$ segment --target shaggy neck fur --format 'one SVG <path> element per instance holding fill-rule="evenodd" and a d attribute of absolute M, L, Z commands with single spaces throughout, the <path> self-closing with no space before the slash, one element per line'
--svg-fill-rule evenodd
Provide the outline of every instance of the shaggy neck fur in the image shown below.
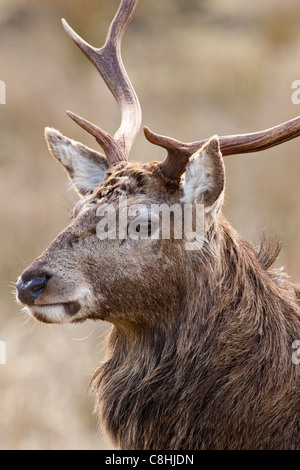
<path fill-rule="evenodd" d="M 205 262 L 199 254 L 190 259 L 183 267 L 182 303 L 167 323 L 162 321 L 155 331 L 128 336 L 114 327 L 109 340 L 109 358 L 94 376 L 93 383 L 102 417 L 116 445 L 124 449 L 280 449 L 300 447 L 299 399 L 300 393 L 296 367 L 291 361 L 293 340 L 300 339 L 299 322 L 299 292 L 282 276 L 268 269 L 278 253 L 276 248 L 267 252 L 262 249 L 258 255 L 250 245 L 240 239 L 225 221 L 221 220 L 219 230 L 211 235 L 209 246 L 215 246 L 215 252 L 210 247 L 205 254 Z"/>

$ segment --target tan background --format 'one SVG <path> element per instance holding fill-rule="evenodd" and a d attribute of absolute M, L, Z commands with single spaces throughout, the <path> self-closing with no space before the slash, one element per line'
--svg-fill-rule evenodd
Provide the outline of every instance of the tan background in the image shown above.
<path fill-rule="evenodd" d="M 65 17 L 76 31 L 94 45 L 102 45 L 108 25 L 118 6 L 119 0 L 0 0 L 0 80 L 6 81 L 6 105 L 0 105 L 0 215 L 1 219 L 0 262 L 0 339 L 7 343 L 7 365 L 0 365 L 0 449 L 107 449 L 108 443 L 97 430 L 96 421 L 92 414 L 92 400 L 86 392 L 91 375 L 103 356 L 108 325 L 88 322 L 84 325 L 46 326 L 27 319 L 14 300 L 13 283 L 21 272 L 67 224 L 75 195 L 68 191 L 64 172 L 48 154 L 43 137 L 44 126 L 54 126 L 69 136 L 96 148 L 95 142 L 66 117 L 64 109 L 71 109 L 113 133 L 119 123 L 118 109 L 93 68 L 77 49 L 63 31 L 59 18 Z M 300 2 L 295 0 L 141 0 L 136 15 L 124 39 L 123 58 L 143 107 L 143 123 L 158 132 L 186 141 L 198 140 L 216 133 L 220 135 L 254 131 L 272 126 L 300 114 L 300 106 L 292 104 L 292 82 L 300 77 Z M 285 266 L 292 277 L 300 281 L 299 207 L 300 139 L 259 154 L 226 158 L 227 182 L 225 212 L 235 227 L 249 240 L 257 242 L 259 230 L 264 229 L 277 233 L 284 246 L 278 264 Z M 163 153 L 146 142 L 141 132 L 130 158 L 146 161 L 163 158 Z"/>

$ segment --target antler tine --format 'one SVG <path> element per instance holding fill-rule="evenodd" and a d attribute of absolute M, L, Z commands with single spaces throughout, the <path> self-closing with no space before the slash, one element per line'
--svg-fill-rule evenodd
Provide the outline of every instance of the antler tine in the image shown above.
<path fill-rule="evenodd" d="M 223 156 L 255 152 L 267 149 L 285 142 L 300 136 L 300 116 L 271 128 L 254 133 L 225 136 L 220 136 L 220 148 Z M 208 139 L 203 140 L 191 143 L 184 143 L 171 138 L 152 133 L 148 128 L 144 128 L 144 132 L 147 139 L 152 143 L 166 149 L 168 154 L 164 161 L 157 166 L 160 172 L 169 180 L 178 181 L 185 170 L 185 167 L 191 155 L 199 150 Z"/>
<path fill-rule="evenodd" d="M 96 48 L 90 45 L 86 42 L 76 33 L 72 29 L 65 20 L 62 20 L 64 28 L 68 34 L 86 56 L 95 66 L 115 98 L 120 108 L 121 114 L 121 125 L 113 137 L 103 130 L 85 119 L 69 111 L 66 112 L 72 119 L 84 129 L 95 137 L 97 141 L 103 149 L 110 165 L 123 160 L 128 160 L 128 156 L 132 145 L 139 131 L 141 124 L 141 111 L 140 104 L 123 64 L 121 54 L 121 44 L 123 35 L 132 17 L 139 0 L 122 0 L 117 13 L 112 22 L 106 40 L 105 45 L 101 48 Z"/>

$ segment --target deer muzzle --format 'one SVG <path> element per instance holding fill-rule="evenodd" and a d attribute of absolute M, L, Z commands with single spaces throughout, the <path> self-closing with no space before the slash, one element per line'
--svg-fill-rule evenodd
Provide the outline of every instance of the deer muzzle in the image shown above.
<path fill-rule="evenodd" d="M 17 294 L 17 300 L 26 306 L 29 313 L 38 320 L 47 323 L 59 323 L 67 321 L 72 321 L 74 316 L 78 313 L 81 307 L 80 303 L 76 300 L 72 301 L 65 301 L 59 298 L 49 298 L 47 287 L 51 283 L 49 282 L 52 276 L 41 274 L 30 277 L 25 273 L 16 282 Z"/>

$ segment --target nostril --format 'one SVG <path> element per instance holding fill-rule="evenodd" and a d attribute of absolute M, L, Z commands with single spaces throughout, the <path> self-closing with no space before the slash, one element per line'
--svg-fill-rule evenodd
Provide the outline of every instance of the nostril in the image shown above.
<path fill-rule="evenodd" d="M 38 294 L 45 289 L 47 281 L 48 280 L 44 277 L 42 278 L 38 278 L 34 279 L 29 283 L 30 291 L 34 294 Z"/>
<path fill-rule="evenodd" d="M 18 292 L 18 299 L 23 303 L 30 305 L 34 303 L 36 299 L 37 299 L 41 296 L 45 289 L 48 281 L 48 277 L 42 276 L 44 277 L 34 278 L 24 283 L 20 277 L 16 285 Z"/>

